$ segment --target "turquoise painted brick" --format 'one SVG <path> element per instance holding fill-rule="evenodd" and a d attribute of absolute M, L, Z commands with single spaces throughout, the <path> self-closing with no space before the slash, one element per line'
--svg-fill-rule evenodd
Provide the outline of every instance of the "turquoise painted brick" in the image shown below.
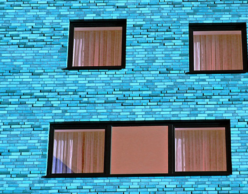
<path fill-rule="evenodd" d="M 247 22 L 247 1 L 181 0 L 174 1 L 152 0 L 132 1 L 124 0 L 120 2 L 110 0 L 74 1 L 32 1 L 26 0 L 20 1 L 12 0 L 6 1 L 0 0 L 1 17 L 0 24 L 0 124 L 0 193 L 90 193 L 95 194 L 126 193 L 130 194 L 189 193 L 193 194 L 204 193 L 248 193 L 247 179 L 248 167 L 247 142 L 248 138 L 247 127 L 248 98 L 247 93 L 248 76 L 244 74 L 207 74 L 191 75 L 187 74 L 189 65 L 188 36 L 188 23 L 237 22 Z M 67 121 L 144 120 L 223 119 L 231 119 L 232 160 L 233 174 L 229 176 L 209 177 L 169 177 L 83 178 L 49 179 L 41 178 L 46 172 L 49 123 Z M 117 18 L 127 19 L 127 38 L 126 69 L 118 70 L 81 70 L 77 71 L 61 70 L 66 67 L 67 59 L 69 19 L 115 19 Z"/>

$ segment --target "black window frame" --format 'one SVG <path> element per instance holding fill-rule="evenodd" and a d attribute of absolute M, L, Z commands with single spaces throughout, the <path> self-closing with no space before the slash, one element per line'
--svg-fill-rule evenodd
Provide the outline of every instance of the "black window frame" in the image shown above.
<path fill-rule="evenodd" d="M 103 19 L 99 20 L 70 20 L 69 34 L 68 51 L 67 64 L 67 68 L 64 68 L 64 70 L 84 70 L 89 69 L 87 70 L 93 69 L 91 70 L 102 69 L 121 69 L 125 68 L 126 64 L 126 30 L 127 20 L 125 19 Z M 121 66 L 76 66 L 72 66 L 73 57 L 73 53 L 74 33 L 74 28 L 77 27 L 122 27 L 122 45 L 121 62 Z"/>
<path fill-rule="evenodd" d="M 224 175 L 228 175 L 232 174 L 231 151 L 230 123 L 230 120 L 172 120 L 168 121 L 164 120 L 159 120 L 157 121 L 113 121 L 81 122 L 72 122 L 54 123 L 50 123 L 49 142 L 48 150 L 47 167 L 47 174 L 42 178 L 49 178 L 84 177 L 135 177 L 168 176 L 207 176 Z M 111 127 L 118 127 L 122 126 L 168 126 L 168 173 L 144 174 L 110 174 L 111 164 L 110 165 L 111 157 Z M 68 173 L 64 173 L 52 174 L 53 147 L 54 135 L 54 131 L 57 129 L 95 129 L 105 129 L 105 140 L 104 163 L 104 173 L 76 173 L 72 174 Z M 225 127 L 226 156 L 227 167 L 227 171 L 211 171 L 177 172 L 175 170 L 175 137 L 174 133 L 176 128 L 188 128 L 201 127 Z"/>
<path fill-rule="evenodd" d="M 189 23 L 189 72 L 186 73 L 189 74 L 215 74 L 234 73 L 243 73 L 247 72 L 247 42 L 246 27 L 246 23 Z M 193 32 L 196 31 L 231 31 L 233 30 L 237 30 L 241 31 L 242 50 L 243 62 L 243 70 L 211 70 L 195 71 L 194 68 L 194 51 L 193 36 Z"/>

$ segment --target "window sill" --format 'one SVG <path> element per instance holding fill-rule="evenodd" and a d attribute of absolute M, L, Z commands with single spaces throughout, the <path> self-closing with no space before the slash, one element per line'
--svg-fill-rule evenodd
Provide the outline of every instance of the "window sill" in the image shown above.
<path fill-rule="evenodd" d="M 102 177 L 167 177 L 186 176 L 227 176 L 232 174 L 233 173 L 224 171 L 226 172 L 219 171 L 221 172 L 213 171 L 207 172 L 176 172 L 172 174 L 162 174 L 164 173 L 158 174 L 113 174 L 109 175 L 98 173 L 77 174 L 54 174 L 50 175 L 42 176 L 42 178 L 90 178 L 95 177 L 93 178 Z"/>

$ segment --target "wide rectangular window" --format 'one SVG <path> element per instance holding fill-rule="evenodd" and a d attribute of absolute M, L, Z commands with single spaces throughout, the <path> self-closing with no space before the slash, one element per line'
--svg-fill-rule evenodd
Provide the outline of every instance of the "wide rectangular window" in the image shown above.
<path fill-rule="evenodd" d="M 69 46 L 68 55 L 68 69 L 119 69 L 125 67 L 126 27 L 126 20 L 122 19 L 116 20 L 74 20 L 70 22 Z"/>
<path fill-rule="evenodd" d="M 84 122 L 52 123 L 50 128 L 48 160 L 47 169 L 47 177 L 101 177 L 124 176 L 166 176 L 199 175 L 226 175 L 231 174 L 230 124 L 230 120 L 221 120 L 215 121 L 211 120 L 191 121 L 176 121 L 141 121 L 123 122 L 119 121 L 109 122 Z"/>
<path fill-rule="evenodd" d="M 229 24 L 225 23 L 217 24 L 201 24 L 189 24 L 189 37 L 190 59 L 190 73 L 231 73 L 246 72 L 247 68 L 246 59 L 247 52 L 246 54 L 246 23 L 233 23 Z"/>

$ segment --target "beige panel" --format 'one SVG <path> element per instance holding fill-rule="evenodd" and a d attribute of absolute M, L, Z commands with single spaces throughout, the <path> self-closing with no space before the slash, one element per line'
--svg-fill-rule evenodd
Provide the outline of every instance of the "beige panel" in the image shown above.
<path fill-rule="evenodd" d="M 143 174 L 164 173 L 168 173 L 168 126 L 138 126 L 134 127 L 129 126 L 125 127 L 112 127 L 111 153 L 111 174 Z"/>

